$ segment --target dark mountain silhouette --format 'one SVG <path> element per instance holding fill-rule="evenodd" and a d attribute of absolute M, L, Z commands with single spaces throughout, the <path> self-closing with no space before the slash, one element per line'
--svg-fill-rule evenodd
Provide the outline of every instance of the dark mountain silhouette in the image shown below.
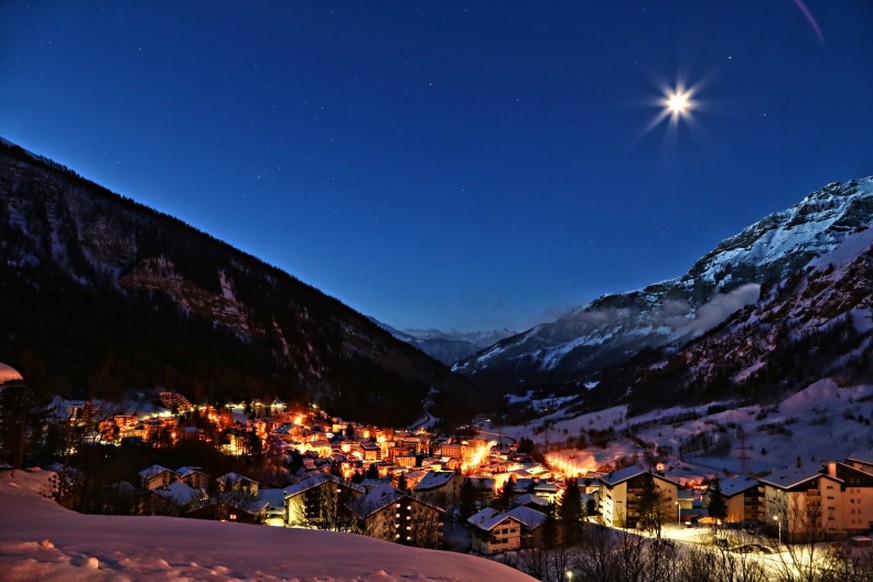
<path fill-rule="evenodd" d="M 320 402 L 333 413 L 365 421 L 399 425 L 413 422 L 425 412 L 456 422 L 466 418 L 477 401 L 469 383 L 420 351 L 396 339 L 362 315 L 290 275 L 172 218 L 111 192 L 54 163 L 4 141 L 0 145 L 0 360 L 15 365 L 29 382 L 67 397 L 122 398 L 126 389 L 170 388 L 196 401 L 225 401 L 244 398 L 306 399 Z"/>

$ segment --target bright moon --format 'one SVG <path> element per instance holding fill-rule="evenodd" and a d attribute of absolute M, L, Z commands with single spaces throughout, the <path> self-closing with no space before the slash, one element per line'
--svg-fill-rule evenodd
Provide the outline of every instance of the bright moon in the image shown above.
<path fill-rule="evenodd" d="M 669 96 L 667 104 L 667 107 L 672 114 L 681 114 L 687 111 L 690 106 L 688 95 L 685 93 L 680 94 L 678 93 Z"/>
<path fill-rule="evenodd" d="M 677 122 L 679 118 L 687 119 L 694 108 L 694 102 L 692 101 L 693 93 L 693 89 L 686 89 L 680 85 L 675 88 L 670 88 L 665 91 L 664 97 L 661 103 L 664 108 L 664 114 L 670 116 L 673 123 Z"/>
<path fill-rule="evenodd" d="M 668 135 L 676 135 L 681 120 L 690 126 L 694 124 L 694 113 L 702 107 L 695 98 L 698 90 L 698 86 L 687 87 L 681 80 L 674 85 L 665 85 L 661 87 L 661 96 L 651 101 L 652 105 L 657 106 L 659 111 L 646 128 L 643 133 L 648 133 L 666 120 Z"/>

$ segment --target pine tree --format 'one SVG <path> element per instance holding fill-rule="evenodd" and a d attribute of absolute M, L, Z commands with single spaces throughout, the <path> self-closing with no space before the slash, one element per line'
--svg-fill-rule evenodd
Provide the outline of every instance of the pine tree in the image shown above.
<path fill-rule="evenodd" d="M 710 497 L 708 505 L 708 511 L 710 516 L 719 520 L 723 520 L 727 517 L 728 509 L 724 495 L 721 490 L 719 481 L 715 479 L 710 492 Z"/>
<path fill-rule="evenodd" d="M 639 519 L 638 526 L 641 530 L 654 532 L 659 539 L 661 536 L 661 528 L 664 516 L 663 515 L 662 500 L 651 473 L 645 473 L 643 476 L 643 485 L 639 503 Z"/>
<path fill-rule="evenodd" d="M 14 468 L 20 468 L 30 460 L 42 442 L 48 417 L 53 410 L 48 395 L 39 392 L 21 382 L 8 382 L 0 387 L 0 458 L 6 458 Z"/>
<path fill-rule="evenodd" d="M 568 478 L 565 484 L 565 488 L 561 497 L 557 512 L 564 535 L 564 540 L 570 544 L 574 543 L 579 540 L 580 528 L 580 523 L 584 516 L 584 509 L 582 503 L 581 491 L 576 478 Z"/>
<path fill-rule="evenodd" d="M 459 498 L 459 505 L 461 520 L 465 520 L 476 512 L 476 500 L 477 494 L 473 483 L 470 478 L 465 478 L 460 490 Z"/>
<path fill-rule="evenodd" d="M 501 491 L 500 497 L 495 501 L 494 505 L 505 511 L 511 508 L 515 492 L 515 482 L 511 479 L 507 479 Z"/>

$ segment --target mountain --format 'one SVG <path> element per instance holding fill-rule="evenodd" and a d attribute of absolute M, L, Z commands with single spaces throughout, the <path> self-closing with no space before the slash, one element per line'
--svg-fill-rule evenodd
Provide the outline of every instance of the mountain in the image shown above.
<path fill-rule="evenodd" d="M 585 397 L 586 403 L 596 408 L 620 401 L 628 405 L 628 414 L 636 414 L 661 407 L 666 401 L 693 405 L 717 401 L 772 403 L 822 380 L 830 380 L 838 386 L 873 385 L 873 229 L 869 228 L 849 236 L 833 251 L 810 262 L 805 269 L 781 282 L 763 287 L 760 300 L 733 315 L 712 331 L 678 349 L 664 349 L 640 354 L 635 360 L 604 372 L 600 384 Z"/>
<path fill-rule="evenodd" d="M 762 286 L 781 281 L 797 273 L 813 258 L 833 250 L 850 234 L 871 223 L 873 216 L 873 177 L 843 183 L 833 183 L 806 196 L 802 201 L 782 212 L 774 213 L 721 243 L 698 261 L 682 276 L 635 291 L 603 296 L 551 323 L 543 324 L 505 340 L 454 366 L 455 370 L 497 394 L 529 388 L 560 385 L 569 382 L 577 384 L 596 378 L 601 370 L 624 362 L 645 349 L 684 343 L 702 335 L 725 320 L 730 314 L 757 301 Z"/>
<path fill-rule="evenodd" d="M 0 144 L 0 359 L 14 365 L 34 387 L 42 387 L 67 397 L 119 398 L 126 388 L 168 387 L 196 401 L 263 398 L 308 399 L 324 404 L 334 413 L 364 421 L 400 425 L 421 417 L 424 406 L 431 415 L 461 421 L 475 397 L 468 382 L 439 363 L 396 339 L 360 314 L 280 270 L 165 215 L 117 195 L 56 164 L 6 142 Z"/>
<path fill-rule="evenodd" d="M 416 330 L 416 329 L 401 331 L 389 325 L 373 319 L 372 321 L 393 335 L 398 339 L 416 347 L 432 357 L 447 365 L 451 365 L 469 357 L 505 338 L 515 335 L 515 331 L 505 330 L 462 332 L 446 332 L 435 329 Z"/>

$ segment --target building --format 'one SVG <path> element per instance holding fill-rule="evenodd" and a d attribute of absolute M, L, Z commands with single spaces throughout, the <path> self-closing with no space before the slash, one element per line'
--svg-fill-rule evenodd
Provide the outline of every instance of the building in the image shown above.
<path fill-rule="evenodd" d="M 415 485 L 413 492 L 418 499 L 431 503 L 440 507 L 446 507 L 457 503 L 460 498 L 460 491 L 464 481 L 464 477 L 456 472 L 450 471 L 431 471 L 426 474 L 424 478 Z"/>
<path fill-rule="evenodd" d="M 141 480 L 141 485 L 143 489 L 150 490 L 168 487 L 177 480 L 177 474 L 173 471 L 160 465 L 154 465 L 137 473 Z"/>
<path fill-rule="evenodd" d="M 663 476 L 644 469 L 638 466 L 631 466 L 626 468 L 603 475 L 600 479 L 602 485 L 599 496 L 599 509 L 605 524 L 610 526 L 636 528 L 640 519 L 641 504 L 647 481 L 651 479 L 659 502 L 657 508 L 662 520 L 666 521 L 677 514 L 677 504 L 679 484 Z"/>
<path fill-rule="evenodd" d="M 196 489 L 207 490 L 211 481 L 211 477 L 197 467 L 186 467 L 188 466 L 177 469 L 176 473 L 179 479 L 191 487 Z"/>
<path fill-rule="evenodd" d="M 846 463 L 832 461 L 825 464 L 824 470 L 829 477 L 834 477 L 841 481 L 840 497 L 841 501 L 839 526 L 842 531 L 849 535 L 865 534 L 873 530 L 873 474 Z"/>
<path fill-rule="evenodd" d="M 467 519 L 467 523 L 472 526 L 471 536 L 472 540 L 472 549 L 480 554 L 487 555 L 522 549 L 522 522 L 517 518 L 487 506 Z"/>
<path fill-rule="evenodd" d="M 784 470 L 759 479 L 764 488 L 763 522 L 774 524 L 777 531 L 786 540 L 791 541 L 818 540 L 843 529 L 841 507 L 844 484 L 841 479 L 822 472 L 821 464 L 811 463 L 801 467 Z"/>
<path fill-rule="evenodd" d="M 358 497 L 366 492 L 365 488 L 327 473 L 320 473 L 311 476 L 293 485 L 284 488 L 285 524 L 292 527 L 308 527 L 333 530 L 352 529 L 352 516 L 348 506 Z"/>
<path fill-rule="evenodd" d="M 763 488 L 756 479 L 739 476 L 718 481 L 727 509 L 725 523 L 737 523 L 745 521 L 761 521 L 763 513 L 762 501 L 763 497 Z M 712 495 L 713 489 L 709 489 L 708 495 Z"/>
<path fill-rule="evenodd" d="M 399 489 L 383 484 L 372 489 L 352 502 L 350 507 L 358 520 L 358 530 L 365 535 L 407 545 L 432 548 L 437 547 L 441 535 L 443 510 L 433 505 L 416 499 Z"/>

